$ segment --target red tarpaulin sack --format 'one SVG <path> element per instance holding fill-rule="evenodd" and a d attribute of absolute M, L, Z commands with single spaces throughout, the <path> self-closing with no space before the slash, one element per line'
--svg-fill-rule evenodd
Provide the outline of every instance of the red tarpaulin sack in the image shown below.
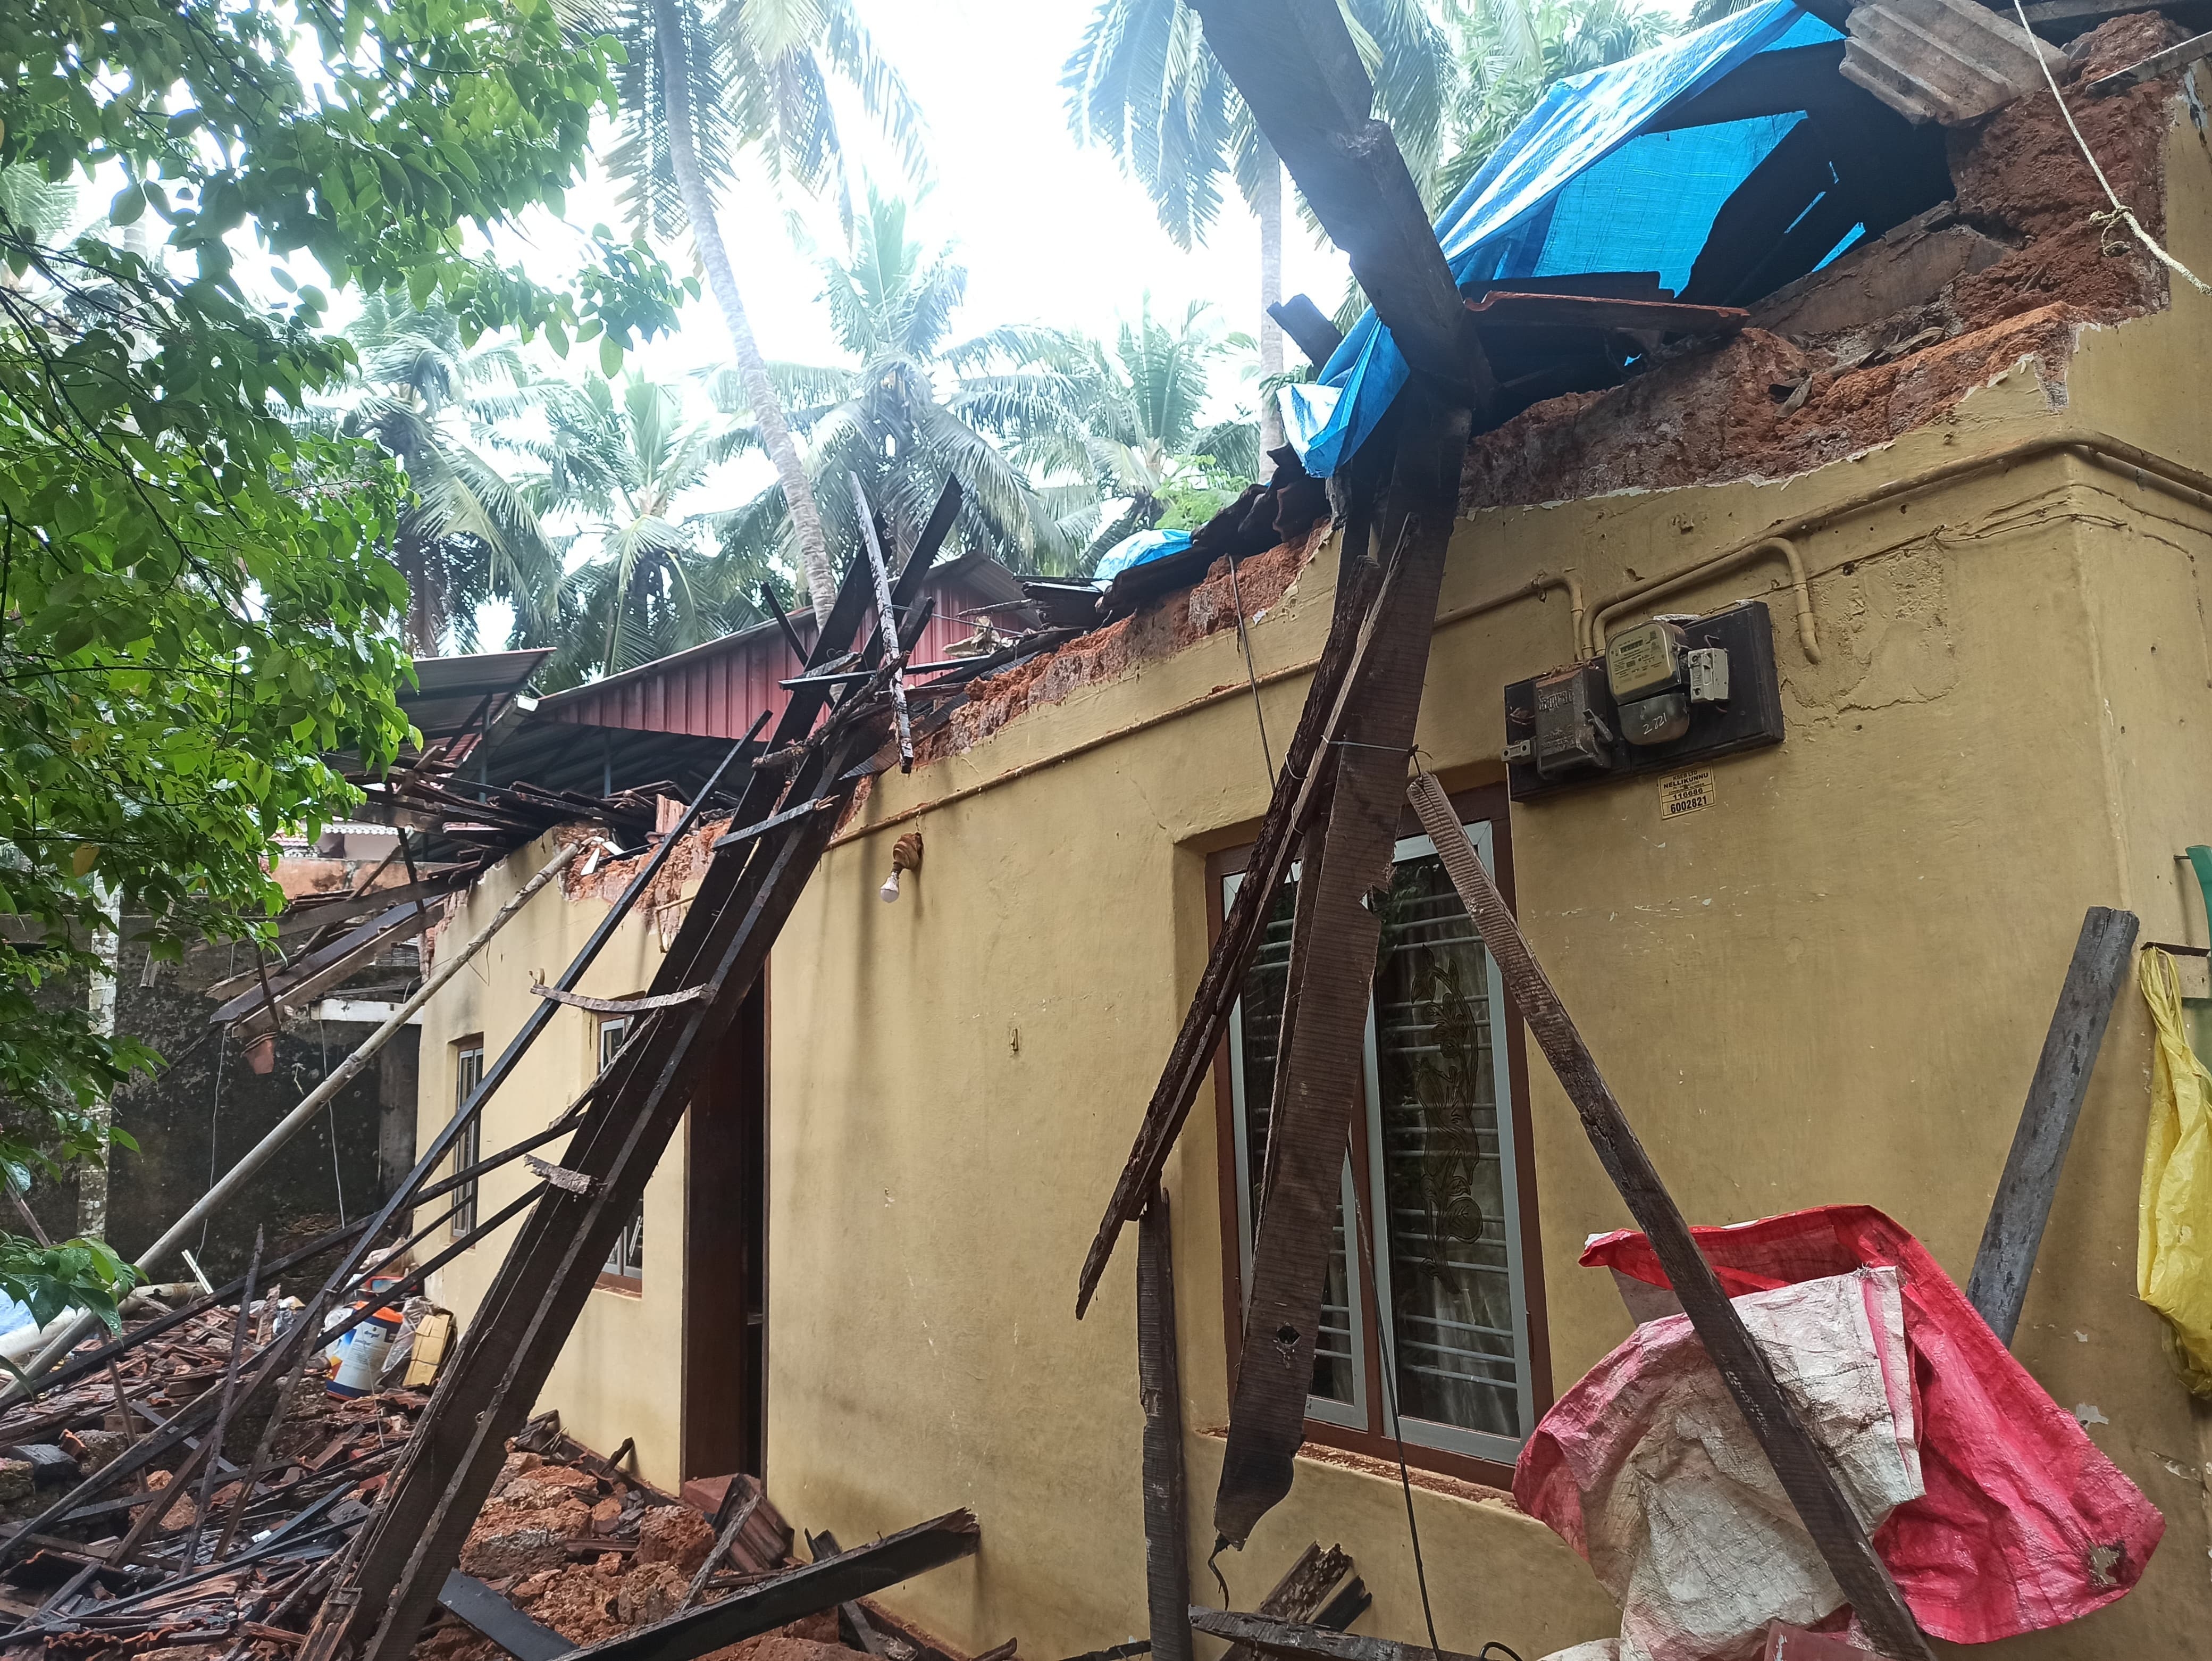
<path fill-rule="evenodd" d="M 2161 1514 L 2014 1358 L 1917 1239 L 1885 1214 L 1868 1206 L 1814 1208 L 1741 1225 L 1692 1231 L 1729 1296 L 1887 1265 L 1902 1272 L 1906 1342 L 1912 1356 L 1924 1496 L 1897 1507 L 1873 1539 L 1918 1623 L 1935 1637 L 1961 1644 L 1990 1642 L 2075 1620 L 2123 1596 L 2138 1579 L 2165 1527 Z M 1660 1287 L 1668 1284 L 1644 1236 L 1626 1230 L 1593 1240 L 1579 1260 Z"/>

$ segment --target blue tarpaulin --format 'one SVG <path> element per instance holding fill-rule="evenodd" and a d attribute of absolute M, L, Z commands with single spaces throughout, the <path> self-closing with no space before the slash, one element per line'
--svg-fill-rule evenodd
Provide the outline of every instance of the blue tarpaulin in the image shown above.
<path fill-rule="evenodd" d="M 1187 531 L 1152 529 L 1136 532 L 1121 540 L 1100 557 L 1092 573 L 1093 579 L 1101 581 L 1112 578 L 1130 567 L 1151 563 L 1188 549 L 1193 538 Z"/>
<path fill-rule="evenodd" d="M 1664 287 L 1680 289 L 1726 200 L 1803 117 L 1784 113 L 1656 133 L 1643 131 L 1672 106 L 1704 91 L 1760 52 L 1836 40 L 1839 33 L 1787 0 L 1766 0 L 1628 60 L 1555 84 L 1462 192 L 1436 225 L 1439 242 L 1459 284 L 1595 271 L 1659 271 Z M 1290 385 L 1279 396 L 1287 433 L 1310 473 L 1333 474 L 1374 429 L 1408 377 L 1405 361 L 1370 308 L 1333 356 L 1316 382 Z"/>

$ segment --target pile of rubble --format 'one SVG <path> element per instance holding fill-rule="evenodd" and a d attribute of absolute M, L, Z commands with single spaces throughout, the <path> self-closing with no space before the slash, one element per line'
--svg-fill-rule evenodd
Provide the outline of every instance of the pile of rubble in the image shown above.
<path fill-rule="evenodd" d="M 129 1300 L 122 1348 L 106 1366 L 0 1415 L 0 1640 L 10 1661 L 292 1661 L 312 1626 L 349 1546 L 398 1462 L 429 1399 L 405 1346 L 430 1306 L 416 1299 L 377 1377 L 383 1387 L 352 1396 L 319 1359 L 302 1369 L 272 1433 L 265 1405 L 222 1420 L 211 1478 L 200 1461 L 201 1439 L 186 1440 L 118 1484 L 124 1492 L 54 1508 L 189 1402 L 234 1386 L 245 1363 L 301 1315 L 278 1291 L 249 1304 L 245 1333 L 233 1331 L 238 1314 L 187 1285 L 150 1288 Z M 484 1661 L 554 1655 L 614 1638 L 794 1570 L 793 1533 L 752 1477 L 713 1478 L 672 1497 L 561 1433 L 558 1415 L 544 1415 L 514 1440 L 491 1495 L 475 1521 L 436 1619 L 415 1648 L 421 1661 Z M 808 1616 L 720 1652 L 750 1661 L 831 1661 L 860 1647 L 880 1661 L 949 1661 L 935 1646 L 855 1603 Z M 811 1542 L 816 1559 L 836 1549 L 822 1536 Z"/>

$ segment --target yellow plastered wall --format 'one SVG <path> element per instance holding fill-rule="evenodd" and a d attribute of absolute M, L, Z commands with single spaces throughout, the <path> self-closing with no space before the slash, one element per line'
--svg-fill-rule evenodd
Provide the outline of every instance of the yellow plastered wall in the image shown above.
<path fill-rule="evenodd" d="M 2212 514 L 2068 453 L 1972 477 L 1804 537 L 1822 652 L 1808 659 L 1780 566 L 1753 565 L 1667 599 L 1669 611 L 1764 597 L 1773 611 L 1790 735 L 1781 746 L 1719 762 L 1714 806 L 1665 824 L 1649 777 L 1515 808 L 1511 825 L 1522 921 L 1685 1212 L 1715 1223 L 1829 1202 L 1873 1202 L 1904 1221 L 1964 1281 L 2085 907 L 2134 908 L 2148 939 L 2204 939 L 2172 856 L 2212 833 L 2212 661 L 2203 616 Z M 981 1554 L 885 1594 L 890 1606 L 970 1649 L 1018 1635 L 1026 1653 L 1074 1653 L 1145 1631 L 1131 1238 L 1125 1238 L 1087 1321 L 1072 1318 L 1076 1272 L 1206 955 L 1205 853 L 1249 837 L 1266 788 L 1237 639 L 1226 634 L 1016 720 L 972 751 L 884 782 L 801 902 L 772 965 L 769 1480 L 780 1505 L 851 1539 L 965 1504 L 982 1519 Z M 2203 1458 L 2193 1414 L 2133 1293 L 2135 1196 L 2147 1102 L 2147 1025 L 2131 990 L 2115 1013 L 2016 1343 L 2023 1361 L 2165 1512 L 2167 1536 L 2134 1594 L 2081 1624 L 1996 1646 L 2002 1658 L 2197 1657 L 2212 1625 Z M 2185 290 L 2172 313 L 2086 334 L 2063 389 L 2023 362 L 1935 427 L 1787 484 L 1735 484 L 1481 514 L 1455 537 L 1442 614 L 1571 569 L 1594 602 L 1891 478 L 2071 423 L 2212 469 L 2195 410 L 2212 344 L 2212 305 Z M 1529 1658 L 1616 1629 L 1617 1614 L 1574 1554 L 1510 1506 L 1417 1489 L 1415 1507 L 1442 1642 L 1468 1652 L 1496 1638 Z M 1212 1093 L 1204 1090 L 1170 1169 L 1194 1588 L 1216 1597 L 1203 1564 L 1228 1399 Z M 1609 1279 L 1575 1265 L 1586 1236 L 1630 1220 L 1541 1061 L 1533 1066 L 1534 1149 L 1554 1378 L 1564 1389 L 1629 1329 Z M 1401 1495 L 1392 1481 L 1304 1459 L 1291 1494 L 1222 1567 L 1232 1601 L 1249 1608 L 1307 1541 L 1344 1543 L 1377 1598 L 1361 1630 L 1425 1642 Z M 1439 630 L 1419 733 L 1428 762 L 1455 786 L 1498 776 L 1501 685 L 1576 654 L 1565 596 L 1554 592 Z M 1333 546 L 1251 635 L 1260 675 L 1311 660 L 1328 618 Z M 2172 245 L 2212 270 L 2203 142 L 2185 122 L 2173 140 Z M 897 906 L 876 903 L 893 835 L 916 827 L 928 852 Z M 1291 677 L 1263 695 L 1279 747 L 1305 691 Z"/>
<path fill-rule="evenodd" d="M 684 1135 L 680 1128 L 645 1193 L 645 1267 L 640 1291 L 594 1290 L 536 1406 L 559 1409 L 568 1432 L 602 1452 L 633 1438 L 641 1475 L 671 1489 L 679 1478 L 684 1221 Z M 482 1037 L 488 1067 L 540 1004 L 530 985 L 556 981 L 609 910 L 603 900 L 563 898 L 557 882 L 538 895 L 424 1010 L 416 1146 L 424 1150 L 453 1111 L 459 1041 Z M 481 1147 L 489 1154 L 547 1127 L 598 1072 L 598 1015 L 564 1007 L 486 1109 Z M 642 992 L 659 966 L 660 940 L 653 920 L 640 913 L 623 922 L 576 990 L 591 996 L 614 999 Z M 445 927 L 440 945 L 451 947 L 471 937 L 557 848 L 545 838 L 511 856 L 479 883 Z M 434 1275 L 430 1295 L 468 1318 L 488 1287 L 520 1223 L 516 1220 Z M 519 1160 L 482 1177 L 477 1214 L 486 1220 L 538 1182 Z M 419 1250 L 425 1256 L 451 1242 L 443 1228 Z M 536 1150 L 539 1157 L 557 1164 L 564 1139 Z M 440 1200 L 416 1217 L 419 1227 L 451 1202 Z"/>
<path fill-rule="evenodd" d="M 1522 922 L 1686 1213 L 1715 1223 L 1832 1201 L 1883 1207 L 1964 1280 L 2085 906 L 2134 909 L 2148 939 L 2206 942 L 2173 856 L 2212 833 L 2212 654 L 2204 622 L 2212 514 L 2070 453 L 1972 476 L 1804 536 L 1821 660 L 1804 653 L 1779 564 L 1753 564 L 1667 599 L 1669 611 L 1762 597 L 1772 610 L 1789 732 L 1782 746 L 1719 762 L 1712 807 L 1664 824 L 1649 777 L 1515 808 L 1510 822 Z M 793 1521 L 857 1540 L 963 1505 L 981 1518 L 981 1553 L 884 1594 L 887 1606 L 970 1651 L 1018 1635 L 1025 1655 L 1073 1654 L 1146 1630 L 1130 1237 L 1084 1323 L 1073 1320 L 1074 1276 L 1206 954 L 1206 854 L 1249 839 L 1267 789 L 1237 638 L 1225 634 L 1018 718 L 973 750 L 883 781 L 806 891 L 770 965 L 769 1486 Z M 1995 1661 L 2197 1657 L 2212 1627 L 2204 1424 L 2166 1366 L 2154 1317 L 2134 1299 L 2134 1210 L 2148 1083 L 2146 1021 L 2130 990 L 2108 1033 L 2015 1343 L 2022 1360 L 2166 1513 L 2167 1536 L 2135 1593 L 2077 1626 L 1996 1646 Z M 2061 388 L 2023 362 L 1936 424 L 1796 480 L 1629 495 L 1477 515 L 1455 534 L 1440 616 L 1570 570 L 1594 603 L 1899 476 L 2064 426 L 2102 432 L 2212 472 L 2212 437 L 2196 416 L 2212 346 L 2212 304 L 2179 285 L 2171 313 L 2085 333 Z M 1468 1652 L 1496 1638 L 1528 1658 L 1616 1629 L 1612 1604 L 1571 1551 L 1508 1504 L 1416 1488 L 1413 1500 L 1441 1641 Z M 596 1293 L 542 1399 L 598 1446 L 635 1436 L 648 1477 L 677 1475 L 682 1139 L 649 1190 L 645 1296 Z M 1204 1089 L 1170 1170 L 1194 1591 L 1216 1597 L 1204 1565 L 1228 1398 L 1212 1091 Z M 1629 1221 L 1554 1081 L 1534 1060 L 1530 1102 L 1553 1375 L 1562 1390 L 1629 1330 L 1610 1281 L 1574 1262 L 1587 1235 Z M 1425 1642 L 1400 1488 L 1363 1471 L 1301 1459 L 1293 1493 L 1221 1567 L 1233 1602 L 1249 1608 L 1307 1541 L 1344 1544 L 1376 1598 L 1361 1631 Z M 1436 637 L 1419 734 L 1426 758 L 1454 787 L 1499 777 L 1500 687 L 1577 655 L 1566 597 L 1556 592 L 1444 625 Z M 543 897 L 425 1018 L 423 1135 L 451 1111 L 451 1039 L 481 1030 L 494 1052 L 603 911 Z M 1279 754 L 1330 609 L 1333 545 L 1250 634 Z M 591 1074 L 589 1018 L 568 1011 L 494 1107 L 487 1147 L 541 1126 Z M 2201 134 L 2179 119 L 2171 150 L 2170 246 L 2212 271 L 2212 169 Z M 583 988 L 606 996 L 637 990 L 659 961 L 647 924 L 632 922 Z M 928 851 L 896 906 L 876 901 L 896 834 L 918 827 Z M 462 939 L 505 897 L 540 848 L 489 879 L 453 927 Z M 495 1264 L 480 1249 L 442 1277 L 446 1301 L 469 1309 Z M 487 1180 L 487 1214 L 524 1179 Z"/>

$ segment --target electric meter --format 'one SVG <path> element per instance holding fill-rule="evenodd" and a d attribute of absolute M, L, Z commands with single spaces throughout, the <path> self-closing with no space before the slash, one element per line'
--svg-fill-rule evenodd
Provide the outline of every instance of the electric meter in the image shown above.
<path fill-rule="evenodd" d="M 1504 739 L 1502 749 L 1511 799 L 1518 803 L 1783 741 L 1784 723 L 1771 618 L 1764 602 L 1747 599 L 1702 616 L 1660 613 L 1607 639 L 1601 655 L 1507 684 L 1504 690 Z"/>
<path fill-rule="evenodd" d="M 1607 686 L 1616 703 L 1622 738 L 1632 745 L 1655 746 L 1674 743 L 1688 734 L 1692 703 L 1724 703 L 1727 698 L 1727 654 L 1717 648 L 1690 648 L 1680 624 L 1663 617 L 1624 631 L 1608 642 L 1604 659 Z"/>
<path fill-rule="evenodd" d="M 1539 775 L 1549 780 L 1609 767 L 1612 735 L 1599 711 L 1604 698 L 1604 684 L 1595 665 L 1583 664 L 1537 679 L 1534 684 L 1534 761 Z"/>

